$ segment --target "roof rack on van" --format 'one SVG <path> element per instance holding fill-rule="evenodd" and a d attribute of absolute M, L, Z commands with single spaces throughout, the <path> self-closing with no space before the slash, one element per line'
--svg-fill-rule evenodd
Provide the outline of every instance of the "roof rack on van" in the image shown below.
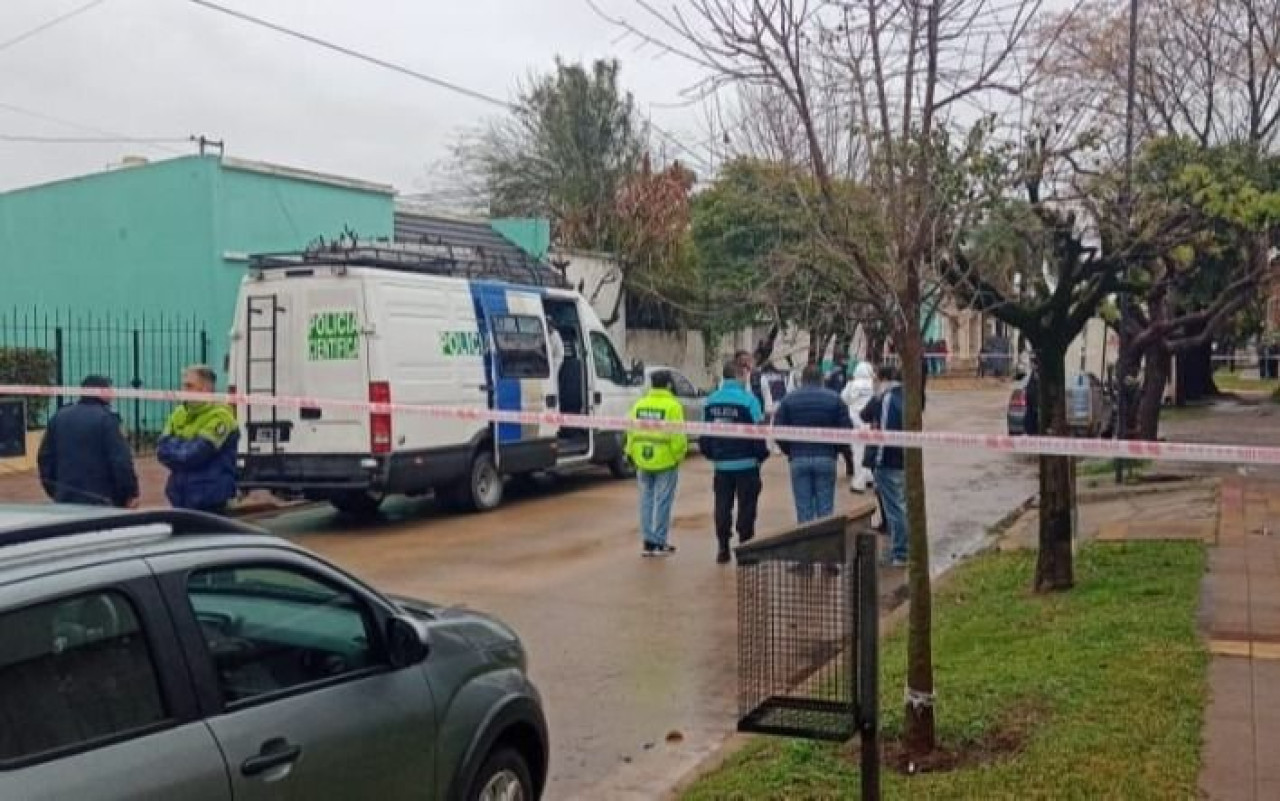
<path fill-rule="evenodd" d="M 456 246 L 439 242 L 404 243 L 378 242 L 354 242 L 342 239 L 331 242 L 322 241 L 302 251 L 258 254 L 250 257 L 250 269 L 259 271 L 304 268 L 318 266 L 367 267 L 413 273 L 455 277 L 496 280 L 535 286 L 567 288 L 569 283 L 559 271 L 531 259 L 513 260 L 503 254 L 486 252 L 482 247 Z"/>
<path fill-rule="evenodd" d="M 160 509 L 134 512 L 113 512 L 95 513 L 91 510 L 82 516 L 51 516 L 49 522 L 29 523 L 10 530 L 0 530 L 0 547 L 11 546 L 71 536 L 156 525 L 169 526 L 171 536 L 207 534 L 245 534 L 264 535 L 269 533 L 263 529 L 241 522 L 206 513 L 177 509 Z"/>

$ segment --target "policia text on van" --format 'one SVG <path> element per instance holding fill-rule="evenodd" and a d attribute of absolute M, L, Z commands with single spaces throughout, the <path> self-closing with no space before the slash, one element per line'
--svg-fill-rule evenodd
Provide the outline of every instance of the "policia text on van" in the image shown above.
<path fill-rule="evenodd" d="M 642 393 L 643 370 L 627 370 L 590 304 L 552 271 L 514 271 L 439 247 L 377 244 L 256 257 L 240 290 L 230 352 L 231 384 L 240 392 L 508 410 L 559 410 L 567 413 L 621 417 Z M 500 505 L 505 476 L 600 465 L 623 477 L 632 473 L 618 432 L 447 420 L 331 408 L 292 409 L 249 405 L 238 410 L 243 430 L 238 464 L 241 489 L 266 489 L 282 496 L 326 500 L 347 513 L 370 513 L 390 494 L 421 495 L 432 491 L 451 505 L 486 511 Z"/>

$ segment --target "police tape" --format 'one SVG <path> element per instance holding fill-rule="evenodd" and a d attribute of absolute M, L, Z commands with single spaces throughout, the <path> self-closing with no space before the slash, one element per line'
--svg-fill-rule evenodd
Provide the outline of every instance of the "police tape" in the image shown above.
<path fill-rule="evenodd" d="M 867 428 L 843 429 L 636 419 L 542 411 L 515 411 L 397 402 L 383 402 L 325 397 L 191 392 L 167 390 L 0 385 L 0 397 L 93 397 L 108 401 L 129 400 L 176 403 L 223 403 L 239 407 L 271 407 L 297 409 L 329 408 L 379 415 L 412 415 L 444 420 L 613 431 L 644 431 L 682 433 L 686 435 L 842 445 L 868 445 L 920 449 L 936 448 L 982 450 L 999 453 L 1259 465 L 1280 465 L 1280 447 L 1048 437 L 1017 437 L 994 434 L 946 432 L 881 431 Z"/>

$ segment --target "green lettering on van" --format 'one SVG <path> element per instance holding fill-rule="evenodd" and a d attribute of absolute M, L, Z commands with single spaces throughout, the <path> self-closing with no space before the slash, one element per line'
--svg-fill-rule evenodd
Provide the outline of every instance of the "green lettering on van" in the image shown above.
<path fill-rule="evenodd" d="M 458 331 L 441 331 L 439 335 L 439 344 L 442 355 L 448 357 L 465 357 L 482 355 L 483 351 L 482 341 L 478 332 Z"/>
<path fill-rule="evenodd" d="M 308 357 L 309 361 L 336 361 L 357 360 L 359 356 L 359 337 L 360 331 L 356 311 L 338 311 L 316 312 L 310 316 L 307 339 Z"/>

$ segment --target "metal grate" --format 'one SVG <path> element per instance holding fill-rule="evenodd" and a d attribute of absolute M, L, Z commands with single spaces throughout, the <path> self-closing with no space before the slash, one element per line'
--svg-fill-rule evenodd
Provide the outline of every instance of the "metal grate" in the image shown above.
<path fill-rule="evenodd" d="M 845 742 L 858 732 L 858 563 L 849 542 L 846 519 L 841 517 L 815 523 L 785 535 L 738 548 L 739 682 L 739 731 Z"/>

